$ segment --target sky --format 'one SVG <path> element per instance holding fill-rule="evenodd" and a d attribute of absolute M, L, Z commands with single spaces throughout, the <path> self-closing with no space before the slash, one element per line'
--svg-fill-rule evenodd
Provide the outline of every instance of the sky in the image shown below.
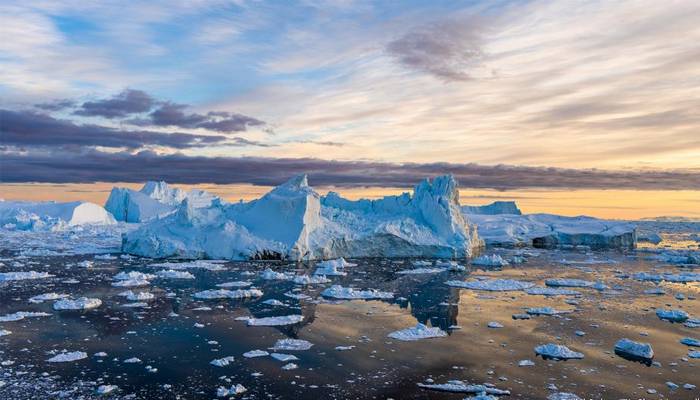
<path fill-rule="evenodd" d="M 37 198 L 35 182 L 43 184 L 45 197 L 68 198 L 67 193 L 102 193 L 102 184 L 136 184 L 153 178 L 186 185 L 219 185 L 232 197 L 247 197 L 249 186 L 268 187 L 307 171 L 311 184 L 369 197 L 410 187 L 424 178 L 451 172 L 476 202 L 504 197 L 527 199 L 546 197 L 550 201 L 529 206 L 532 211 L 567 210 L 567 193 L 574 191 L 587 200 L 565 214 L 650 216 L 654 213 L 700 216 L 700 172 L 700 10 L 699 1 L 408 1 L 315 1 L 277 2 L 214 0 L 128 2 L 118 1 L 7 1 L 0 2 L 0 185 L 0 198 Z"/>

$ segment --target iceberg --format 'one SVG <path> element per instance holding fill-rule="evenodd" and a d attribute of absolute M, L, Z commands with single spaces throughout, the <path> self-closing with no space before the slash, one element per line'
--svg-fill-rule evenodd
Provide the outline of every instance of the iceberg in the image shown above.
<path fill-rule="evenodd" d="M 10 230 L 29 231 L 58 231 L 81 225 L 113 225 L 117 222 L 110 213 L 102 207 L 96 204 L 88 202 L 44 202 L 10 201 L 0 200 L 0 227 Z"/>
<path fill-rule="evenodd" d="M 636 342 L 626 338 L 623 338 L 616 343 L 614 348 L 615 353 L 621 357 L 635 361 L 640 361 L 646 363 L 650 363 L 654 356 L 654 353 L 652 347 L 649 343 Z"/>
<path fill-rule="evenodd" d="M 149 181 L 138 191 L 126 188 L 113 188 L 105 205 L 105 209 L 111 213 L 116 220 L 134 223 L 143 222 L 168 215 L 176 211 L 177 207 L 186 199 L 195 208 L 209 206 L 215 200 L 220 199 L 216 196 L 204 191 L 198 190 L 187 192 L 180 189 L 170 187 L 166 182 L 159 182 Z"/>
<path fill-rule="evenodd" d="M 446 337 L 447 333 L 438 327 L 429 327 L 421 323 L 417 323 L 416 326 L 392 332 L 387 335 L 389 337 L 397 340 L 406 341 L 414 341 L 424 339 L 433 338 Z"/>
<path fill-rule="evenodd" d="M 514 201 L 496 201 L 490 204 L 481 206 L 462 206 L 461 208 L 462 212 L 466 214 L 487 215 L 498 215 L 502 214 L 519 215 L 523 214 Z"/>
<path fill-rule="evenodd" d="M 547 214 L 529 214 L 523 215 L 501 214 L 490 215 L 482 214 L 472 214 L 468 212 L 464 214 L 469 220 L 477 225 L 479 235 L 487 245 L 511 247 L 526 246 L 544 248 L 551 248 L 571 246 L 583 246 L 595 249 L 632 249 L 636 247 L 637 240 L 636 227 L 633 223 L 598 219 L 586 216 L 570 217 Z"/>
<path fill-rule="evenodd" d="M 323 197 L 309 186 L 306 175 L 300 175 L 275 188 L 256 201 L 226 204 L 214 198 L 209 205 L 198 207 L 186 197 L 172 214 L 151 220 L 136 230 L 125 234 L 122 245 L 122 252 L 154 258 L 215 259 L 241 260 L 258 259 L 314 260 L 347 257 L 467 257 L 472 255 L 473 250 L 484 245 L 477 235 L 476 228 L 461 214 L 456 180 L 450 176 L 437 177 L 433 180 L 425 180 L 415 187 L 414 192 L 375 200 L 347 200 L 332 192 Z"/>

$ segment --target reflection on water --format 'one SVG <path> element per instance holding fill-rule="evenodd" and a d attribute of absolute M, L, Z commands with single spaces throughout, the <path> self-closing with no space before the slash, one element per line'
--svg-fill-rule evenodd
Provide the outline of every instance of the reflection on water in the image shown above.
<path fill-rule="evenodd" d="M 469 268 L 465 271 L 428 274 L 396 274 L 400 270 L 414 268 L 411 260 L 357 260 L 347 276 L 331 278 L 333 284 L 394 292 L 393 300 L 337 301 L 321 298 L 319 293 L 331 284 L 298 286 L 289 281 L 262 281 L 256 275 L 265 268 L 312 274 L 314 265 L 263 263 L 225 263 L 226 271 L 191 270 L 196 280 L 154 280 L 149 287 L 132 289 L 157 295 L 147 308 L 125 308 L 126 299 L 117 295 L 126 289 L 111 287 L 111 277 L 121 270 L 156 271 L 146 259 L 97 261 L 92 269 L 78 268 L 75 263 L 92 257 L 55 257 L 18 260 L 12 270 L 49 271 L 57 277 L 39 281 L 8 282 L 0 285 L 0 315 L 17 311 L 51 311 L 50 317 L 0 323 L 0 328 L 14 332 L 0 339 L 0 357 L 6 384 L 0 387 L 0 398 L 41 398 L 42 380 L 52 379 L 52 390 L 79 382 L 90 392 L 100 384 L 119 385 L 119 397 L 134 393 L 137 398 L 214 398 L 216 387 L 242 383 L 252 398 L 463 398 L 454 394 L 425 391 L 416 385 L 430 378 L 437 382 L 459 379 L 471 383 L 489 383 L 512 392 L 512 398 L 543 399 L 555 389 L 593 398 L 643 398 L 651 388 L 667 398 L 690 399 L 698 397 L 698 390 L 670 389 L 665 382 L 700 384 L 700 360 L 685 358 L 689 348 L 678 341 L 684 337 L 700 337 L 700 330 L 661 321 L 654 314 L 655 307 L 677 308 L 700 317 L 699 284 L 662 284 L 666 295 L 643 295 L 643 291 L 656 285 L 628 278 L 634 272 L 660 269 L 674 271 L 677 267 L 663 266 L 636 255 L 550 251 L 532 255 L 525 264 L 494 270 Z M 476 278 L 518 279 L 543 285 L 544 279 L 556 277 L 603 281 L 608 290 L 576 289 L 581 295 L 551 297 L 527 295 L 523 292 L 479 292 L 445 286 L 444 281 Z M 301 338 L 315 344 L 309 351 L 288 351 L 297 355 L 299 369 L 283 370 L 282 363 L 269 357 L 246 359 L 241 354 L 254 349 L 269 349 L 279 338 Z M 265 293 L 260 299 L 196 301 L 191 294 L 231 280 L 250 280 Z M 27 298 L 46 291 L 101 298 L 104 306 L 88 312 L 53 312 L 50 303 L 28 304 Z M 614 343 L 622 337 L 652 343 L 658 364 L 648 366 L 623 359 L 613 352 Z M 418 322 L 448 331 L 449 337 L 404 343 L 386 337 L 389 332 L 414 326 Z M 546 343 L 563 344 L 586 355 L 583 360 L 553 361 L 535 357 L 533 347 Z M 264 317 L 299 314 L 305 317 L 300 324 L 275 327 L 248 327 L 239 317 Z M 530 307 L 552 307 L 576 312 L 556 317 L 541 316 L 517 321 L 511 317 Z M 88 352 L 89 359 L 63 364 L 47 364 L 51 352 L 64 350 Z M 211 366 L 210 360 L 234 355 L 236 361 L 225 367 Z M 17 386 L 21 380 L 36 383 L 35 391 Z M 518 367 L 520 360 L 533 360 L 534 366 Z M 272 298 L 284 302 L 284 306 L 264 304 Z M 122 361 L 137 356 L 142 362 L 129 364 Z M 503 328 L 487 328 L 490 321 L 501 323 Z M 310 296 L 307 300 L 294 298 L 289 294 Z M 93 357 L 97 352 L 106 352 L 108 357 Z M 508 258 L 514 251 L 498 250 Z M 81 283 L 63 283 L 70 277 Z M 147 365 L 158 370 L 149 373 Z"/>

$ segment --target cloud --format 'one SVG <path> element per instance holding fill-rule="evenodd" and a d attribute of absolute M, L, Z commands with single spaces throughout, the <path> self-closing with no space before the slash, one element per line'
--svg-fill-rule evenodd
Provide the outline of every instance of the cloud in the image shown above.
<path fill-rule="evenodd" d="M 475 18 L 467 18 L 463 20 L 445 20 L 422 26 L 406 33 L 401 37 L 389 43 L 386 48 L 387 52 L 397 60 L 402 65 L 411 69 L 431 74 L 439 78 L 450 81 L 457 80 L 467 80 L 471 78 L 471 68 L 481 63 L 483 56 L 481 32 L 482 28 Z"/>
<path fill-rule="evenodd" d="M 34 107 L 42 110 L 51 112 L 60 111 L 65 109 L 75 107 L 75 101 L 68 99 L 58 99 L 52 101 L 43 103 L 35 104 Z"/>
<path fill-rule="evenodd" d="M 105 99 L 94 101 L 84 102 L 78 110 L 74 111 L 74 115 L 87 116 L 98 116 L 110 119 L 117 118 L 123 118 L 131 115 L 150 111 L 156 103 L 156 100 L 144 91 L 131 89 L 127 89 L 109 99 Z"/>
<path fill-rule="evenodd" d="M 77 146 L 137 149 L 147 146 L 160 146 L 178 149 L 183 149 L 197 147 L 204 147 L 214 144 L 224 144 L 243 145 L 258 144 L 241 138 L 232 138 L 222 135 L 197 135 L 181 133 L 167 133 L 144 130 L 124 130 L 92 124 L 80 125 L 68 120 L 57 119 L 51 116 L 31 111 L 16 111 L 0 109 L 0 132 L 3 146 L 30 147 L 64 147 Z"/>
<path fill-rule="evenodd" d="M 331 185 L 342 187 L 409 187 L 424 178 L 449 173 L 455 176 L 463 188 L 510 190 L 539 188 L 560 189 L 622 189 L 653 190 L 700 189 L 700 169 L 672 170 L 614 171 L 587 169 L 569 169 L 504 165 L 490 166 L 474 164 L 432 163 L 389 163 L 358 161 L 330 161 L 313 158 L 212 157 L 190 156 L 179 154 L 162 155 L 147 150 L 134 154 L 122 152 L 111 153 L 89 150 L 78 156 L 64 153 L 0 153 L 0 164 L 4 182 L 90 183 L 99 181 L 114 182 L 142 182 L 147 180 L 160 179 L 175 183 L 193 184 L 210 183 L 220 184 L 247 183 L 258 185 L 276 185 L 299 173 L 309 173 L 311 184 L 320 186 Z"/>
<path fill-rule="evenodd" d="M 176 127 L 193 129 L 198 128 L 202 128 L 214 131 L 228 133 L 246 131 L 249 127 L 260 126 L 264 126 L 265 122 L 252 117 L 236 113 L 217 111 L 211 111 L 206 114 L 192 113 L 186 113 L 187 105 L 171 103 L 164 103 L 148 115 L 148 117 L 143 119 L 137 119 L 128 121 L 137 125 L 147 125 L 167 127 Z"/>

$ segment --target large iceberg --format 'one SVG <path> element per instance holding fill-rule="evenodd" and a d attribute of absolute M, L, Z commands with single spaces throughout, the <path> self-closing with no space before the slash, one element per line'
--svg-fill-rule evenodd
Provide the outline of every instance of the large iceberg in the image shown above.
<path fill-rule="evenodd" d="M 305 175 L 300 175 L 277 187 L 259 199 L 253 201 L 227 204 L 215 199 L 209 206 L 195 207 L 187 197 L 179 206 L 175 213 L 145 224 L 139 229 L 123 236 L 123 252 L 157 258 L 174 257 L 183 258 L 248 259 L 324 259 L 342 257 L 469 257 L 473 250 L 483 244 L 476 234 L 476 230 L 461 213 L 456 181 L 450 175 L 424 181 L 416 186 L 412 195 L 407 193 L 375 200 L 347 200 L 334 193 L 322 197 L 309 186 Z"/>
<path fill-rule="evenodd" d="M 111 225 L 116 223 L 115 219 L 103 207 L 93 203 L 77 201 L 73 202 L 45 202 L 11 201 L 0 200 L 0 228 L 15 230 L 58 230 L 69 227 L 91 224 L 96 225 Z"/>
<path fill-rule="evenodd" d="M 570 217 L 547 214 L 528 214 L 524 215 L 502 214 L 491 215 L 466 213 L 467 218 L 477 225 L 480 237 L 489 245 L 500 246 L 529 246 L 545 248 L 554 248 L 564 246 L 585 246 L 595 249 L 632 249 L 636 247 L 637 238 L 635 225 L 629 222 L 605 220 L 584 216 Z"/>
<path fill-rule="evenodd" d="M 186 198 L 193 208 L 208 207 L 218 197 L 205 191 L 195 189 L 187 192 L 177 188 L 172 188 L 164 181 L 149 181 L 138 191 L 126 188 L 113 187 L 105 207 L 118 221 L 133 222 L 142 222 L 172 214 Z"/>
<path fill-rule="evenodd" d="M 512 215 L 521 215 L 522 213 L 514 201 L 497 201 L 490 204 L 481 206 L 462 206 L 461 208 L 462 212 L 466 214 L 489 215 L 511 214 Z"/>

